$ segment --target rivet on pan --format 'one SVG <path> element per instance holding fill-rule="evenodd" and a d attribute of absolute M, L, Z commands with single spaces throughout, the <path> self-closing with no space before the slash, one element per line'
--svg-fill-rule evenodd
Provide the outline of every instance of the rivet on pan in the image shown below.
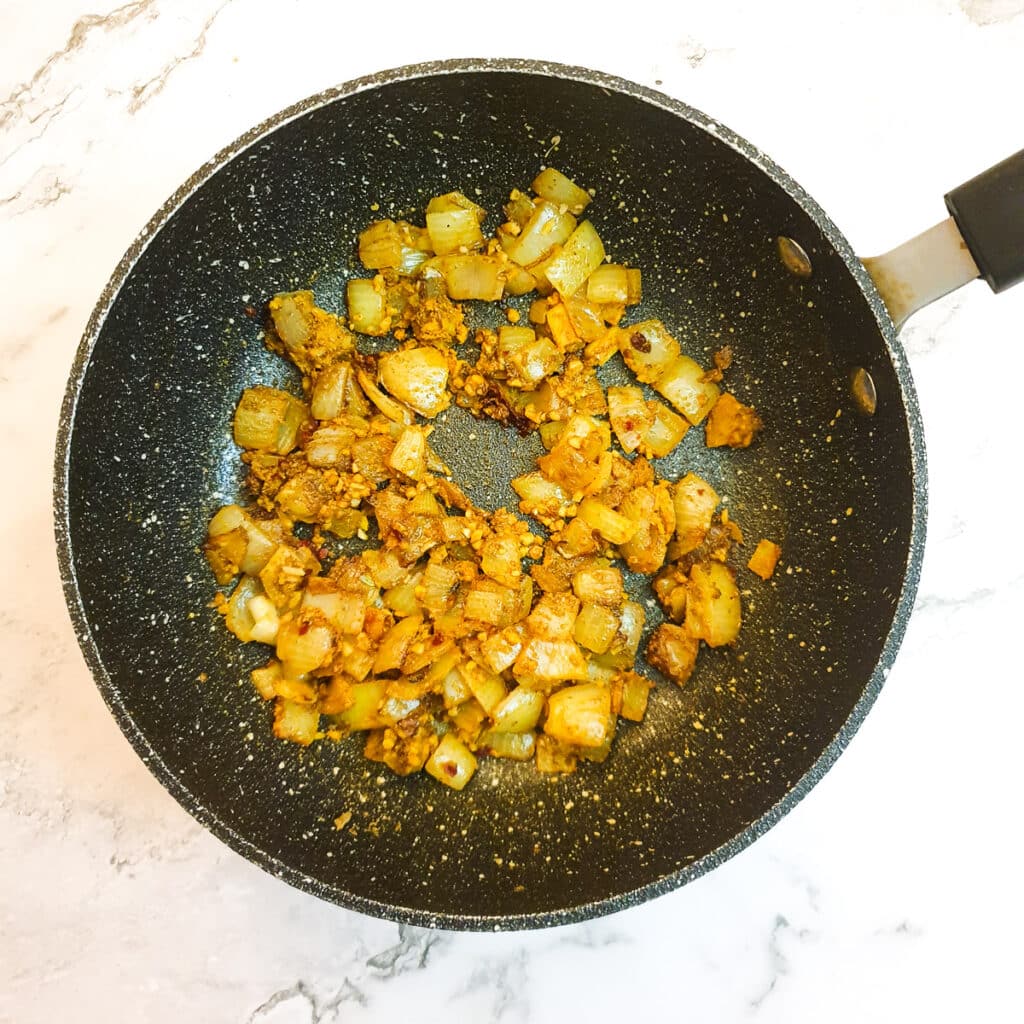
<path fill-rule="evenodd" d="M 877 394 L 873 380 L 869 372 L 863 368 L 855 368 L 850 375 L 850 392 L 858 411 L 865 415 L 870 416 L 874 415 L 877 407 Z"/>
<path fill-rule="evenodd" d="M 801 278 L 807 278 L 811 276 L 812 266 L 810 259 L 804 249 L 794 240 L 785 236 L 778 236 L 776 241 L 779 256 L 786 269 L 794 275 Z"/>

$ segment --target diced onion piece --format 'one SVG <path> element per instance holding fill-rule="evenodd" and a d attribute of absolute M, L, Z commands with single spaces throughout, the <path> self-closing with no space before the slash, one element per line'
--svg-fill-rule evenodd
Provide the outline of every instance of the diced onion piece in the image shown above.
<path fill-rule="evenodd" d="M 691 472 L 676 483 L 673 489 L 673 501 L 676 518 L 676 533 L 679 545 L 679 554 L 685 554 L 699 546 L 710 526 L 713 514 L 719 503 L 720 499 L 713 487 L 702 478 Z"/>
<path fill-rule="evenodd" d="M 618 714 L 622 717 L 632 721 L 638 722 L 642 721 L 645 715 L 650 691 L 653 687 L 653 682 L 631 670 L 618 674 L 613 681 L 613 708 L 616 702 L 616 693 L 618 693 Z"/>
<path fill-rule="evenodd" d="M 419 630 L 423 623 L 423 615 L 414 614 L 401 619 L 382 636 L 373 665 L 373 672 L 378 675 L 401 668 L 402 663 Z"/>
<path fill-rule="evenodd" d="M 648 405 L 640 388 L 631 386 L 609 387 L 607 391 L 607 399 L 609 410 L 609 420 L 618 440 L 625 452 L 632 452 L 638 449 L 654 424 L 654 416 Z"/>
<path fill-rule="evenodd" d="M 250 575 L 258 575 L 263 569 L 278 546 L 281 535 L 279 523 L 253 519 L 248 516 L 245 529 L 247 540 L 246 550 L 240 565 L 241 572 Z"/>
<path fill-rule="evenodd" d="M 255 575 L 265 562 L 274 546 L 272 541 L 267 541 L 269 548 L 259 542 L 267 540 L 263 533 L 254 529 L 248 516 L 237 504 L 222 507 L 214 516 L 208 527 L 208 538 L 202 549 L 218 583 L 225 586 L 240 572 L 249 575 Z M 251 547 L 253 556 L 248 555 Z"/>
<path fill-rule="evenodd" d="M 597 566 L 581 569 L 572 577 L 572 590 L 583 603 L 595 603 L 617 608 L 624 598 L 624 593 L 622 573 L 618 568 Z"/>
<path fill-rule="evenodd" d="M 281 666 L 281 673 L 274 684 L 275 692 L 278 697 L 309 706 L 319 706 L 319 688 L 305 676 L 288 677 L 284 673 L 284 666 Z"/>
<path fill-rule="evenodd" d="M 290 677 L 304 675 L 325 666 L 333 654 L 334 642 L 333 631 L 323 617 L 314 610 L 302 612 L 294 618 L 283 622 L 279 627 L 276 644 L 276 655 L 282 663 L 284 675 Z"/>
<path fill-rule="evenodd" d="M 404 244 L 398 226 L 393 220 L 382 220 L 373 223 L 359 234 L 358 246 L 359 258 L 365 267 L 372 270 L 398 267 L 402 264 Z"/>
<path fill-rule="evenodd" d="M 531 302 L 528 312 L 528 318 L 531 324 L 542 325 L 546 322 L 547 313 L 550 308 L 548 300 L 544 298 L 537 298 Z"/>
<path fill-rule="evenodd" d="M 680 346 L 660 320 L 647 320 L 637 324 L 619 329 L 619 346 L 626 364 L 641 383 L 655 383 L 680 354 Z"/>
<path fill-rule="evenodd" d="M 392 269 L 403 275 L 411 275 L 430 256 L 430 238 L 426 230 L 404 221 L 381 220 L 373 223 L 359 235 L 359 256 L 364 266 L 371 270 Z"/>
<path fill-rule="evenodd" d="M 549 453 L 537 459 L 537 466 L 547 478 L 554 481 L 571 493 L 579 491 L 585 494 L 592 494 L 601 490 L 608 483 L 612 462 L 610 454 L 607 450 L 610 444 L 610 432 L 607 424 L 588 415 L 574 414 L 567 422 L 566 427 Z"/>
<path fill-rule="evenodd" d="M 517 595 L 514 591 L 487 578 L 480 578 L 471 588 L 466 597 L 464 609 L 465 618 L 504 628 L 515 620 L 514 607 L 517 603 Z"/>
<path fill-rule="evenodd" d="M 323 577 L 313 577 L 308 580 L 302 599 L 301 608 L 316 608 L 331 625 L 343 634 L 356 635 L 363 629 L 366 613 L 366 603 L 362 595 L 349 591 L 338 590 L 333 582 Z"/>
<path fill-rule="evenodd" d="M 235 443 L 244 448 L 271 452 L 280 455 L 288 454 L 296 445 L 299 429 L 308 416 L 306 405 L 286 392 L 266 386 L 257 386 L 244 390 L 235 412 L 233 430 Z"/>
<path fill-rule="evenodd" d="M 243 576 L 228 600 L 225 617 L 225 623 L 229 631 L 233 633 L 241 642 L 248 642 L 252 640 L 252 629 L 255 623 L 255 619 L 248 606 L 252 598 L 263 592 L 258 580 L 247 576 Z"/>
<path fill-rule="evenodd" d="M 666 558 L 668 545 L 675 528 L 675 514 L 671 496 L 665 484 L 643 486 L 632 489 L 619 504 L 618 512 L 638 524 L 638 529 L 629 540 L 619 545 L 619 552 L 631 571 L 649 575 L 660 569 Z"/>
<path fill-rule="evenodd" d="M 645 613 L 642 605 L 633 601 L 626 601 L 619 612 L 619 628 L 606 655 L 609 663 L 619 668 L 632 668 L 642 636 L 645 619 Z"/>
<path fill-rule="evenodd" d="M 583 298 L 583 289 L 579 293 L 564 300 L 561 304 L 566 311 L 576 333 L 585 342 L 590 343 L 604 340 L 609 333 L 602 314 L 603 310 L 602 305 Z M 607 265 L 602 264 L 591 276 L 590 280 Z M 617 345 L 613 338 L 611 347 L 613 353 Z"/>
<path fill-rule="evenodd" d="M 387 681 L 374 679 L 355 683 L 350 686 L 351 705 L 342 712 L 333 716 L 334 723 L 347 731 L 362 731 L 379 728 L 384 724 L 379 712 L 379 708 L 385 697 Z"/>
<path fill-rule="evenodd" d="M 271 700 L 275 695 L 275 685 L 281 677 L 281 668 L 280 663 L 273 659 L 266 665 L 252 670 L 250 676 L 256 690 L 264 700 Z"/>
<path fill-rule="evenodd" d="M 398 697 L 386 689 L 384 699 L 380 706 L 380 716 L 384 724 L 393 728 L 401 721 L 415 714 L 420 710 L 423 701 L 418 697 Z"/>
<path fill-rule="evenodd" d="M 577 768 L 577 755 L 574 747 L 563 743 L 546 734 L 542 734 L 537 737 L 536 746 L 536 767 L 539 772 L 546 773 L 571 773 Z"/>
<path fill-rule="evenodd" d="M 269 308 L 274 328 L 286 348 L 290 350 L 302 347 L 310 340 L 313 332 L 312 326 L 308 313 L 313 304 L 312 292 L 300 292 L 298 293 L 280 293 L 272 298 Z"/>
<path fill-rule="evenodd" d="M 509 202 L 504 205 L 503 209 L 508 222 L 522 228 L 527 222 L 534 211 L 534 199 L 514 188 L 510 194 Z"/>
<path fill-rule="evenodd" d="M 699 424 L 708 414 L 718 399 L 720 391 L 715 383 L 704 379 L 705 371 L 700 365 L 686 355 L 678 355 L 653 385 L 655 389 L 666 398 L 694 425 Z"/>
<path fill-rule="evenodd" d="M 448 361 L 442 352 L 430 345 L 381 354 L 378 366 L 379 380 L 391 395 L 421 415 L 432 418 L 449 406 L 451 398 L 446 389 L 449 373 Z"/>
<path fill-rule="evenodd" d="M 536 735 L 532 732 L 499 732 L 492 729 L 484 732 L 479 736 L 478 743 L 479 750 L 487 755 L 521 761 L 527 761 L 534 757 L 536 742 Z"/>
<path fill-rule="evenodd" d="M 279 543 L 259 573 L 260 581 L 269 598 L 280 611 L 293 604 L 291 599 L 306 583 L 308 577 L 320 570 L 320 564 L 308 547 Z"/>
<path fill-rule="evenodd" d="M 498 352 L 507 369 L 511 386 L 531 388 L 562 367 L 564 356 L 550 339 L 543 337 L 538 338 L 531 327 L 500 327 L 498 334 Z"/>
<path fill-rule="evenodd" d="M 480 226 L 480 222 L 474 210 L 462 209 L 452 209 L 441 211 L 426 213 L 426 225 L 434 252 L 439 256 L 466 251 L 478 248 L 483 244 L 483 237 Z"/>
<path fill-rule="evenodd" d="M 535 729 L 545 705 L 545 698 L 542 692 L 519 685 L 510 692 L 494 710 L 492 731 L 499 732 L 522 733 Z"/>
<path fill-rule="evenodd" d="M 534 265 L 549 256 L 556 247 L 567 241 L 576 227 L 576 220 L 571 213 L 562 211 L 557 204 L 541 200 L 535 206 L 534 211 L 518 235 L 512 237 L 506 247 L 507 256 L 518 264 L 533 271 Z"/>
<path fill-rule="evenodd" d="M 622 544 L 628 541 L 637 531 L 639 524 L 630 520 L 594 497 L 587 497 L 579 504 L 578 516 L 609 542 L 615 544 Z"/>
<path fill-rule="evenodd" d="M 346 467 L 351 461 L 351 448 L 357 436 L 350 427 L 328 424 L 324 424 L 314 431 L 304 446 L 307 462 L 315 468 Z"/>
<path fill-rule="evenodd" d="M 749 446 L 762 426 L 762 421 L 754 409 L 741 403 L 730 392 L 724 392 L 716 401 L 708 417 L 705 429 L 705 442 L 708 447 L 721 447 L 744 448 Z"/>
<path fill-rule="evenodd" d="M 285 481 L 275 496 L 275 500 L 281 512 L 292 519 L 302 522 L 315 522 L 326 497 L 321 485 L 319 475 L 314 472 L 308 472 L 293 477 Z"/>
<path fill-rule="evenodd" d="M 571 640 L 546 640 L 534 637 L 526 641 L 522 650 L 514 663 L 513 674 L 516 679 L 529 685 L 543 685 L 587 678 L 586 661 L 576 643 Z"/>
<path fill-rule="evenodd" d="M 576 641 L 589 650 L 602 655 L 607 651 L 618 630 L 619 622 L 618 616 L 609 608 L 603 605 L 594 603 L 584 603 L 575 621 L 574 634 Z"/>
<path fill-rule="evenodd" d="M 411 424 L 414 420 L 414 413 L 408 406 L 384 393 L 378 388 L 369 375 L 363 370 L 359 370 L 356 375 L 361 388 L 373 404 L 389 419 L 396 423 Z"/>
<path fill-rule="evenodd" d="M 439 563 L 428 563 L 420 583 L 421 590 L 420 601 L 427 610 L 433 615 L 446 609 L 451 605 L 453 593 L 459 582 L 459 577 L 456 571 Z"/>
<path fill-rule="evenodd" d="M 733 643 L 737 638 L 741 624 L 741 605 L 739 592 L 731 569 L 721 563 L 714 561 L 693 566 L 690 572 L 690 579 L 686 609 L 685 628 L 690 635 L 703 640 L 712 648 Z"/>
<path fill-rule="evenodd" d="M 477 770 L 477 760 L 467 746 L 453 733 L 448 733 L 441 740 L 438 746 L 425 764 L 426 772 L 443 784 L 455 790 L 462 790 Z"/>
<path fill-rule="evenodd" d="M 416 596 L 416 592 L 419 584 L 419 574 L 414 578 L 405 580 L 396 586 L 385 591 L 382 595 L 383 604 L 397 617 L 404 618 L 421 612 L 422 608 Z"/>
<path fill-rule="evenodd" d="M 505 278 L 504 289 L 504 294 L 512 296 L 524 295 L 534 290 L 536 286 L 536 280 L 530 272 L 510 261 L 504 271 Z"/>
<path fill-rule="evenodd" d="M 267 305 L 275 330 L 268 335 L 268 343 L 273 350 L 278 351 L 277 341 L 281 343 L 287 356 L 305 374 L 316 373 L 332 362 L 350 353 L 354 347 L 354 339 L 338 317 L 316 305 L 313 293 L 309 289 L 276 294 Z"/>
<path fill-rule="evenodd" d="M 253 617 L 254 622 L 251 630 L 251 640 L 270 644 L 275 643 L 279 628 L 279 618 L 276 608 L 265 595 L 256 595 L 248 602 L 248 611 Z"/>
<path fill-rule="evenodd" d="M 603 303 L 611 302 L 625 304 L 629 295 L 628 272 L 625 266 L 618 264 L 603 264 L 595 269 L 587 281 L 587 297 L 590 302 Z"/>
<path fill-rule="evenodd" d="M 652 422 L 644 433 L 639 447 L 642 454 L 649 457 L 662 458 L 670 454 L 685 435 L 690 426 L 689 422 L 659 401 L 651 399 L 645 404 L 652 415 Z"/>
<path fill-rule="evenodd" d="M 426 208 L 426 214 L 462 210 L 472 211 L 479 222 L 483 222 L 487 212 L 458 190 L 430 198 Z"/>
<path fill-rule="evenodd" d="M 402 564 L 395 551 L 386 549 L 375 549 L 369 548 L 362 552 L 361 557 L 367 568 L 373 583 L 379 588 L 389 588 L 395 586 L 405 578 L 408 570 Z"/>
<path fill-rule="evenodd" d="M 554 446 L 565 427 L 567 421 L 548 421 L 539 425 L 538 432 L 542 443 L 546 450 L 550 451 Z"/>
<path fill-rule="evenodd" d="M 506 535 L 493 535 L 486 540 L 480 552 L 480 569 L 486 575 L 507 587 L 516 587 L 522 574 L 519 546 L 516 538 Z"/>
<path fill-rule="evenodd" d="M 627 268 L 627 297 L 625 301 L 625 305 L 632 305 L 639 304 L 642 300 L 642 277 L 640 269 L 632 268 Z"/>
<path fill-rule="evenodd" d="M 423 428 L 411 425 L 403 428 L 397 439 L 389 459 L 390 466 L 396 471 L 416 481 L 421 480 L 426 471 L 426 436 Z"/>
<path fill-rule="evenodd" d="M 504 293 L 506 284 L 505 270 L 507 263 L 502 257 L 475 253 L 465 254 L 454 254 L 436 258 L 430 263 L 441 272 L 448 296 L 455 301 L 469 300 L 498 301 Z"/>
<path fill-rule="evenodd" d="M 318 737 L 320 713 L 317 707 L 279 698 L 275 700 L 273 731 L 277 738 L 297 743 L 304 746 L 311 744 Z"/>
<path fill-rule="evenodd" d="M 371 336 L 382 336 L 387 334 L 391 326 L 391 318 L 387 311 L 387 295 L 381 279 L 353 279 L 348 282 L 346 289 L 349 327 L 354 331 Z"/>
<path fill-rule="evenodd" d="M 591 221 L 583 221 L 564 244 L 560 253 L 545 269 L 545 275 L 554 288 L 564 297 L 572 296 L 584 284 L 591 273 L 604 262 L 605 254 L 603 244 Z"/>
<path fill-rule="evenodd" d="M 548 307 L 546 324 L 552 338 L 562 352 L 576 352 L 583 346 L 583 342 L 569 314 L 567 306 L 560 301 Z"/>
<path fill-rule="evenodd" d="M 767 580 L 771 577 L 781 556 L 782 549 L 779 545 L 767 539 L 761 539 L 748 562 L 748 568 L 763 579 Z"/>
<path fill-rule="evenodd" d="M 537 175 L 531 186 L 534 192 L 542 198 L 558 205 L 564 205 L 575 215 L 581 214 L 591 200 L 591 195 L 554 167 L 547 167 Z"/>
<path fill-rule="evenodd" d="M 506 685 L 500 676 L 490 672 L 482 666 L 472 661 L 464 661 L 457 670 L 475 698 L 491 717 L 506 697 Z"/>
<path fill-rule="evenodd" d="M 458 708 L 466 702 L 472 700 L 472 692 L 456 667 L 452 667 L 442 678 L 438 686 L 446 709 Z M 481 708 L 481 715 L 485 714 Z M 474 704 L 478 703 L 473 699 Z"/>
<path fill-rule="evenodd" d="M 524 514 L 539 515 L 553 519 L 559 515 L 559 510 L 569 503 L 570 497 L 560 485 L 548 479 L 540 472 L 535 471 L 513 479 L 510 484 L 520 498 L 519 508 Z"/>
<path fill-rule="evenodd" d="M 247 533 L 243 524 L 227 532 L 222 532 L 208 538 L 203 548 L 207 560 L 218 584 L 226 585 L 239 573 L 247 547 Z"/>
<path fill-rule="evenodd" d="M 218 510 L 211 519 L 208 528 L 209 537 L 216 537 L 230 532 L 240 527 L 246 527 L 248 523 L 248 517 L 242 508 L 236 504 L 229 504 Z"/>
<path fill-rule="evenodd" d="M 601 683 L 583 683 L 562 689 L 549 696 L 544 730 L 547 734 L 564 743 L 585 747 L 599 747 L 607 740 L 612 729 L 611 698 L 609 685 Z"/>
<path fill-rule="evenodd" d="M 558 547 L 559 552 L 568 557 L 573 557 L 596 553 L 600 550 L 601 545 L 592 528 L 580 519 L 572 518 L 562 531 Z"/>
<path fill-rule="evenodd" d="M 700 641 L 689 633 L 687 629 L 670 623 L 662 623 L 654 632 L 648 644 L 646 655 L 648 662 L 681 687 L 688 681 L 695 667 Z"/>
<path fill-rule="evenodd" d="M 575 621 L 580 608 L 580 602 L 572 593 L 562 592 L 542 596 L 526 619 L 526 627 L 532 635 L 545 640 L 572 640 Z"/>
<path fill-rule="evenodd" d="M 322 371 L 317 377 L 312 390 L 310 410 L 314 418 L 319 420 L 336 419 L 342 414 L 346 407 L 347 392 L 354 386 L 354 372 L 351 362 L 344 360 L 333 363 Z"/>
<path fill-rule="evenodd" d="M 454 671 L 463 658 L 462 653 L 454 646 L 445 650 L 432 660 L 431 664 L 421 679 L 420 684 L 424 690 L 430 691 L 441 685 L 448 675 Z M 461 699 L 467 699 L 470 695 L 467 691 Z"/>
<path fill-rule="evenodd" d="M 522 649 L 524 639 L 521 625 L 504 628 L 501 632 L 492 635 L 483 642 L 481 650 L 488 667 L 494 672 L 499 674 L 512 666 Z"/>
<path fill-rule="evenodd" d="M 475 699 L 469 696 L 452 713 L 450 717 L 453 725 L 461 739 L 468 744 L 476 744 L 487 717 L 486 712 Z"/>

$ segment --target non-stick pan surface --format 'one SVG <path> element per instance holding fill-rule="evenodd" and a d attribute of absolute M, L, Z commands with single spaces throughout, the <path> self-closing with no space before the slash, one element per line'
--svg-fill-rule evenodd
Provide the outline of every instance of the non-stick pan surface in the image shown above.
<path fill-rule="evenodd" d="M 679 886 L 737 852 L 778 819 L 832 764 L 872 703 L 899 644 L 916 586 L 924 523 L 924 453 L 913 390 L 894 331 L 866 275 L 837 229 L 795 183 L 754 149 L 703 115 L 647 89 L 581 69 L 516 62 L 470 61 L 401 69 L 312 98 L 253 131 L 212 160 L 165 205 L 122 261 L 88 325 L 68 387 L 57 457 L 57 536 L 67 596 L 80 641 L 106 701 L 143 760 L 182 805 L 234 849 L 294 885 L 350 908 L 403 921 L 459 928 L 536 927 L 604 914 Z M 759 410 L 766 425 L 758 444 L 743 452 L 708 451 L 694 430 L 660 469 L 670 478 L 692 467 L 712 481 L 751 542 L 764 535 L 782 542 L 785 561 L 768 584 L 744 571 L 745 625 L 735 649 L 706 651 L 688 688 L 657 687 L 644 725 L 622 725 L 611 760 L 564 777 L 544 778 L 527 766 L 490 759 L 460 796 L 424 776 L 397 778 L 364 760 L 358 741 L 300 749 L 271 738 L 268 712 L 246 677 L 267 652 L 236 643 L 208 605 L 214 585 L 199 548 L 212 510 L 245 494 L 229 420 L 241 389 L 260 381 L 298 388 L 293 372 L 263 348 L 258 310 L 274 291 L 311 286 L 323 306 L 340 309 L 345 280 L 360 273 L 354 255 L 356 233 L 374 217 L 418 216 L 430 195 L 460 188 L 493 213 L 548 162 L 597 192 L 590 214 L 614 259 L 644 268 L 644 300 L 635 317 L 661 316 L 698 360 L 727 342 L 735 352 L 729 387 Z M 538 443 L 453 413 L 434 435 L 438 447 L 481 505 L 512 502 L 507 480 L 535 456 Z M 809 280 L 787 273 L 775 250 L 779 234 L 799 240 L 814 264 Z M 857 367 L 869 370 L 879 398 L 873 418 L 858 413 L 848 382 Z M 332 822 L 348 810 L 352 821 L 340 832 Z"/>

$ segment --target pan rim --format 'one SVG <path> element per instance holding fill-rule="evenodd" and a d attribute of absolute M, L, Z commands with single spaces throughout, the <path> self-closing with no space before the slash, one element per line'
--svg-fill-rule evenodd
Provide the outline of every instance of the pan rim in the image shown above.
<path fill-rule="evenodd" d="M 300 100 L 254 126 L 217 152 L 172 193 L 141 230 L 118 263 L 92 311 L 75 354 L 62 403 L 54 455 L 53 512 L 59 570 L 67 608 L 82 653 L 100 694 L 121 730 L 150 772 L 182 807 L 207 830 L 246 859 L 298 889 L 347 909 L 402 924 L 459 931 L 494 931 L 536 929 L 571 924 L 611 914 L 678 889 L 735 856 L 792 810 L 835 763 L 863 722 L 892 667 L 904 637 L 916 597 L 924 552 L 927 512 L 927 466 L 923 424 L 908 361 L 892 321 L 869 275 L 842 233 L 812 197 L 760 149 L 709 116 L 668 95 L 620 77 L 574 65 L 515 58 L 458 58 L 405 65 L 353 79 Z M 73 556 L 70 517 L 70 455 L 78 400 L 97 342 L 110 311 L 143 252 L 182 205 L 219 170 L 267 134 L 312 111 L 358 93 L 415 79 L 452 74 L 497 72 L 539 75 L 608 89 L 678 116 L 727 144 L 773 179 L 815 224 L 846 265 L 869 305 L 900 386 L 909 433 L 912 474 L 912 502 L 907 562 L 898 601 L 876 666 L 840 730 L 792 788 L 777 802 L 727 842 L 692 863 L 627 892 L 555 910 L 517 914 L 474 915 L 439 912 L 384 903 L 327 884 L 287 864 L 257 846 L 202 804 L 164 761 L 135 722 L 105 666 L 79 592 Z"/>

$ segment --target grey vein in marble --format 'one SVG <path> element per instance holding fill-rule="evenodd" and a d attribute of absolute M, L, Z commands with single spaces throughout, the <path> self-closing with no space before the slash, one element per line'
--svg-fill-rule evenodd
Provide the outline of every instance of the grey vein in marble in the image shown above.
<path fill-rule="evenodd" d="M 47 123 L 68 99 L 67 93 L 55 101 L 49 99 L 50 85 L 54 73 L 85 47 L 94 31 L 105 33 L 122 28 L 152 9 L 159 0 L 134 0 L 106 14 L 87 14 L 75 22 L 62 49 L 51 54 L 26 83 L 20 84 L 0 106 L 0 132 L 4 132 L 12 121 L 24 119 L 31 125 L 45 118 Z M 33 105 L 38 105 L 37 112 L 32 112 Z"/>
<path fill-rule="evenodd" d="M 440 933 L 402 924 L 399 928 L 399 942 L 369 959 L 366 964 L 381 976 L 392 977 L 407 971 L 426 967 L 431 949 L 443 939 Z"/>
<path fill-rule="evenodd" d="M 452 997 L 453 1009 L 468 1001 L 472 1003 L 472 1017 L 478 1018 L 481 1004 L 486 1007 L 484 1019 L 494 1023 L 505 1021 L 519 1021 L 526 1024 L 530 1017 L 530 1004 L 528 999 L 530 959 L 524 949 L 519 949 L 514 955 L 498 958 L 486 958 L 475 966 L 462 986 Z"/>
<path fill-rule="evenodd" d="M 164 90 L 171 76 L 184 65 L 200 57 L 206 50 L 211 28 L 232 0 L 221 0 L 214 4 L 171 5 L 165 0 L 135 0 L 108 13 L 84 15 L 75 22 L 63 47 L 50 55 L 25 82 L 16 87 L 0 105 L 0 210 L 11 216 L 56 202 L 70 191 L 68 166 L 73 166 L 82 146 L 80 125 L 110 115 L 112 97 L 125 100 L 123 110 L 133 116 Z M 55 144 L 67 166 L 52 167 L 36 157 L 40 146 L 56 133 Z M 110 38 L 116 38 L 119 60 L 109 60 Z"/>
<path fill-rule="evenodd" d="M 770 979 L 765 989 L 750 1000 L 750 1007 L 754 1010 L 760 1010 L 768 999 L 775 993 L 780 982 L 791 974 L 792 967 L 789 955 L 784 951 L 783 946 L 785 940 L 792 937 L 802 941 L 812 934 L 808 928 L 794 928 L 786 917 L 780 913 L 776 915 L 771 930 L 768 943 L 768 951 L 770 971 Z"/>
<path fill-rule="evenodd" d="M 182 65 L 199 57 L 205 51 L 209 31 L 225 8 L 230 4 L 233 0 L 222 0 L 202 26 L 190 51 L 184 54 L 175 56 L 171 59 L 154 75 L 140 84 L 133 85 L 130 91 L 132 98 L 128 105 L 128 112 L 134 114 L 164 89 L 171 74 Z"/>

